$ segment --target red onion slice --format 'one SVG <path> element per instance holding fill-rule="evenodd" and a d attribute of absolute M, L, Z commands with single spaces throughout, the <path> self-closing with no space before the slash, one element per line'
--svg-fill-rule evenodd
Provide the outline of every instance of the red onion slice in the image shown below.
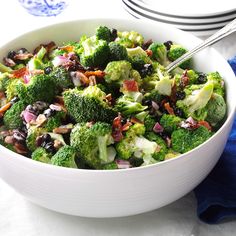
<path fill-rule="evenodd" d="M 116 163 L 118 167 L 118 169 L 126 169 L 131 167 L 131 163 L 130 165 L 129 161 L 123 160 L 119 160 L 121 159 L 117 160 L 116 159 Z"/>
<path fill-rule="evenodd" d="M 161 133 L 165 130 L 164 129 L 159 123 L 158 121 L 154 126 L 153 129 L 154 132 L 157 133 Z"/>

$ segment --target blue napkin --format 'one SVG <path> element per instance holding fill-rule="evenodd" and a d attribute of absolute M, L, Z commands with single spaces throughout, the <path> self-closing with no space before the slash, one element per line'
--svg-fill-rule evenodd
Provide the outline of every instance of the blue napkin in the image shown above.
<path fill-rule="evenodd" d="M 223 220 L 229 218 L 236 218 L 236 118 L 235 118 L 233 126 L 225 148 L 223 153 L 214 169 L 211 172 L 204 181 L 197 186 L 194 191 L 197 199 L 197 214 L 200 219 L 204 222 L 210 224 L 214 224 L 218 223 Z M 228 61 L 234 71 L 236 76 L 236 56 Z"/>

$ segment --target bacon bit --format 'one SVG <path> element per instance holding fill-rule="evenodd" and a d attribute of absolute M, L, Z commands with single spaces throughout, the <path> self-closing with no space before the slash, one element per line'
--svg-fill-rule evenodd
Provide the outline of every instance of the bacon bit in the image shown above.
<path fill-rule="evenodd" d="M 68 52 L 73 52 L 75 48 L 75 47 L 71 45 L 67 45 L 67 46 L 58 47 L 58 49 L 64 50 Z"/>
<path fill-rule="evenodd" d="M 120 114 L 113 120 L 112 129 L 112 136 L 115 142 L 120 142 L 118 141 L 122 140 L 123 136 L 122 131 L 122 121 L 121 123 L 122 118 Z"/>
<path fill-rule="evenodd" d="M 4 57 L 6 58 L 3 58 L 4 65 L 9 66 L 7 67 L 12 67 L 16 65 L 16 64 L 12 59 L 8 58 Z"/>
<path fill-rule="evenodd" d="M 92 86 L 96 85 L 97 84 L 96 77 L 92 75 L 93 76 L 89 76 L 88 80 L 89 78 L 89 85 Z"/>
<path fill-rule="evenodd" d="M 123 89 L 126 91 L 134 92 L 138 92 L 139 91 L 138 84 L 134 79 L 129 79 L 131 80 L 124 80 L 123 83 Z"/>
<path fill-rule="evenodd" d="M 6 97 L 4 92 L 0 91 L 0 99 L 2 99 Z"/>
<path fill-rule="evenodd" d="M 183 89 L 185 87 L 189 84 L 189 79 L 187 75 L 187 71 L 186 69 L 181 77 L 180 85 Z"/>
<path fill-rule="evenodd" d="M 152 50 L 148 49 L 145 50 L 145 51 L 149 57 L 152 57 L 153 53 Z"/>
<path fill-rule="evenodd" d="M 55 42 L 52 41 L 47 44 L 41 44 L 37 47 L 35 48 L 33 53 L 36 54 L 37 54 L 39 50 L 43 47 L 46 49 L 47 53 L 47 54 L 51 52 L 52 50 L 56 48 L 56 46 Z"/>
<path fill-rule="evenodd" d="M 170 106 L 169 102 L 165 102 L 167 103 L 164 103 L 164 107 L 167 111 L 169 114 L 174 115 L 175 115 L 173 108 Z"/>
<path fill-rule="evenodd" d="M 64 100 L 62 96 L 56 96 L 55 99 L 56 103 L 54 103 L 54 105 L 58 105 L 64 107 Z"/>
<path fill-rule="evenodd" d="M 131 122 L 127 121 L 126 124 L 125 123 L 122 127 L 122 132 L 125 131 L 127 131 L 132 124 Z"/>
<path fill-rule="evenodd" d="M 80 82 L 83 84 L 81 85 L 88 86 L 90 82 L 88 77 L 84 75 L 85 74 L 79 71 L 76 71 L 76 76 L 78 76 L 80 80 Z"/>
<path fill-rule="evenodd" d="M 175 82 L 175 80 L 172 85 L 170 99 L 171 101 L 176 102 L 177 99 L 176 98 L 177 86 Z"/>
<path fill-rule="evenodd" d="M 25 60 L 30 58 L 33 57 L 33 54 L 29 53 L 22 53 L 20 54 L 16 54 L 14 57 L 15 60 Z"/>
<path fill-rule="evenodd" d="M 91 76 L 95 76 L 99 78 L 103 78 L 105 76 L 105 72 L 100 70 L 95 70 L 97 71 L 87 71 L 83 74 L 86 74 L 84 75 L 88 77 Z"/>
<path fill-rule="evenodd" d="M 8 104 L 3 105 L 0 109 L 0 113 L 3 113 L 7 111 L 12 105 L 12 103 L 10 102 L 6 103 Z"/>
<path fill-rule="evenodd" d="M 17 70 L 14 70 L 12 73 L 13 78 L 22 78 L 26 75 L 28 74 L 28 69 L 25 67 L 21 68 Z"/>
<path fill-rule="evenodd" d="M 133 124 L 140 123 L 138 124 L 142 124 L 144 123 L 135 117 L 131 117 L 131 120 L 130 120 Z"/>
<path fill-rule="evenodd" d="M 19 142 L 15 142 L 14 147 L 15 151 L 20 154 L 27 154 L 28 152 L 27 148 L 20 143 Z"/>
<path fill-rule="evenodd" d="M 202 121 L 198 121 L 197 124 L 198 127 L 202 126 L 206 127 L 209 131 L 212 131 L 212 127 L 210 125 L 207 121 L 201 120 Z"/>

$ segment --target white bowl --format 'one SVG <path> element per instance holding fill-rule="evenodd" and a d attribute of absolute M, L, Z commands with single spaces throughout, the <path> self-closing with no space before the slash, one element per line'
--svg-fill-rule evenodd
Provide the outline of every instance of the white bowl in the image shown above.
<path fill-rule="evenodd" d="M 92 217 L 115 217 L 133 215 L 156 209 L 172 202 L 183 196 L 199 184 L 207 175 L 217 162 L 223 150 L 232 125 L 236 104 L 236 80 L 233 72 L 223 57 L 213 49 L 209 48 L 199 53 L 194 58 L 196 69 L 204 72 L 219 71 L 225 80 L 227 91 L 228 118 L 219 131 L 206 142 L 190 152 L 173 159 L 149 166 L 122 170 L 94 170 L 72 169 L 54 166 L 34 161 L 0 146 L 0 177 L 13 188 L 28 199 L 41 206 L 60 212 L 73 215 Z M 11 49 L 25 47 L 31 50 L 41 43 L 46 43 L 52 40 L 59 44 L 66 41 L 77 40 L 83 34 L 93 34 L 96 27 L 100 25 L 106 25 L 121 30 L 135 30 L 143 34 L 146 39 L 153 39 L 161 42 L 172 40 L 185 46 L 190 49 L 201 41 L 192 35 L 161 24 L 136 20 L 106 19 L 91 19 L 89 20 L 79 20 L 71 22 L 61 23 L 32 31 L 19 37 L 3 46 L 0 51 L 1 58 Z"/>

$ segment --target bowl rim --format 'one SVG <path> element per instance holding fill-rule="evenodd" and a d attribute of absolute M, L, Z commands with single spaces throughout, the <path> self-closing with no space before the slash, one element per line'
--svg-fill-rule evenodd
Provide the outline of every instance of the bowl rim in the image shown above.
<path fill-rule="evenodd" d="M 212 140 L 219 136 L 222 131 L 225 127 L 229 125 L 230 120 L 234 118 L 236 111 L 236 101 L 235 103 L 220 129 L 207 140 L 195 148 L 187 152 L 173 158 L 168 159 L 164 161 L 144 166 L 122 169 L 106 170 L 86 169 L 72 168 L 57 166 L 50 164 L 39 162 L 26 157 L 11 150 L 0 144 L 0 154 L 4 155 L 8 154 L 7 158 L 16 158 L 20 161 L 30 164 L 39 168 L 45 168 L 54 170 L 59 172 L 65 172 L 77 174 L 79 173 L 108 174 L 120 173 L 133 172 L 137 172 L 158 167 L 164 165 L 184 159 L 188 158 L 191 153 L 196 151 L 201 148 Z M 58 27 L 62 25 L 73 24 L 80 24 L 84 22 L 94 22 L 98 20 L 110 22 L 112 21 L 127 22 L 132 22 L 133 24 L 138 22 L 144 24 L 154 25 L 161 28 L 166 28 L 170 30 L 179 34 L 184 35 L 193 39 L 197 42 L 201 42 L 202 40 L 196 36 L 192 34 L 176 28 L 172 26 L 159 22 L 151 22 L 147 20 L 143 19 L 135 19 L 113 18 L 88 18 L 86 19 L 77 19 L 49 24 L 41 27 L 37 27 L 22 34 L 18 35 L 9 41 L 0 46 L 0 51 L 8 45 L 16 41 L 20 38 L 37 32 L 37 31 L 50 29 L 52 27 Z M 223 59 L 222 55 L 215 49 L 211 48 L 214 54 Z M 234 72 L 225 59 L 225 66 L 228 67 L 231 72 L 232 76 L 234 76 Z"/>

